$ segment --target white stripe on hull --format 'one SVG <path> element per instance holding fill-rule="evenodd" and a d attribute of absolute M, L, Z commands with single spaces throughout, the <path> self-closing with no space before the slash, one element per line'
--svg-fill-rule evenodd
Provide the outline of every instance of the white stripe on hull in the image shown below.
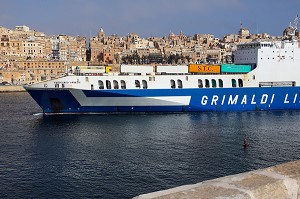
<path fill-rule="evenodd" d="M 171 96 L 165 97 L 161 96 L 153 97 L 86 97 L 82 90 L 70 89 L 70 91 L 72 94 L 80 104 L 82 106 L 186 106 L 190 104 L 190 102 L 191 96 Z"/>

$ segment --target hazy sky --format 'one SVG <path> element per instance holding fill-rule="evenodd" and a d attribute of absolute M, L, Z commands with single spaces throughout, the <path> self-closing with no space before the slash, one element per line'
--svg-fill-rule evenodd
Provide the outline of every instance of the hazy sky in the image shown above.
<path fill-rule="evenodd" d="M 89 36 L 95 36 L 101 26 L 108 35 L 117 34 L 123 37 L 129 33 L 138 33 L 140 37 L 161 36 L 166 36 L 172 31 L 177 34 L 180 30 L 186 35 L 192 35 L 196 33 L 206 33 L 213 34 L 217 37 L 221 37 L 226 34 L 237 33 L 240 27 L 241 21 L 244 27 L 249 28 L 251 33 L 268 33 L 275 36 L 282 35 L 282 32 L 300 11 L 300 0 L 0 0 L 0 26 L 13 29 L 18 25 L 24 25 L 28 26 L 32 29 L 43 32 L 48 35 L 57 34 Z"/>

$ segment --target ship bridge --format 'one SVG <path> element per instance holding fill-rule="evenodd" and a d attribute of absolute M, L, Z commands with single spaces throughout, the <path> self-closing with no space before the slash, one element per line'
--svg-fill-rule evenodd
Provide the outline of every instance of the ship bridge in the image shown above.
<path fill-rule="evenodd" d="M 298 42 L 295 40 L 286 40 L 282 41 L 274 41 L 254 42 L 243 44 L 237 45 L 237 51 L 234 52 L 234 63 L 237 64 L 258 64 L 258 62 L 278 62 L 289 61 L 289 62 L 293 61 L 300 60 L 300 50 L 298 46 Z"/>

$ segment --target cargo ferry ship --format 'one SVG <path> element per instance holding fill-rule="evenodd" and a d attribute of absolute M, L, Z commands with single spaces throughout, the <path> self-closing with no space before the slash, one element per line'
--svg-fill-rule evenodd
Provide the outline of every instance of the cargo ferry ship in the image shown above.
<path fill-rule="evenodd" d="M 184 66 L 144 66 L 122 65 L 119 73 L 111 73 L 109 67 L 74 67 L 62 77 L 46 81 L 24 86 L 27 91 L 42 109 L 44 113 L 105 113 L 138 112 L 190 112 L 213 111 L 247 111 L 270 110 L 285 110 L 300 109 L 300 52 L 298 42 L 293 35 L 290 39 L 281 41 L 268 41 L 247 43 L 238 45 L 234 55 L 234 64 L 209 65 L 199 64 L 192 64 Z"/>

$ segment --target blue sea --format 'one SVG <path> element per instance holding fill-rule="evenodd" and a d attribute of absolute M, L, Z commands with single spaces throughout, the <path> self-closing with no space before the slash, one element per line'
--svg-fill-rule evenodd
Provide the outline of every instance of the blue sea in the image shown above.
<path fill-rule="evenodd" d="M 40 108 L 26 92 L 18 93 L 0 93 L 0 198 L 131 198 L 141 194 L 193 183 L 271 166 L 300 158 L 300 111 L 295 111 L 250 112 L 206 113 L 160 114 L 108 115 L 103 114 L 85 115 L 43 115 Z M 247 136 L 250 146 L 244 150 L 242 144 Z"/>

